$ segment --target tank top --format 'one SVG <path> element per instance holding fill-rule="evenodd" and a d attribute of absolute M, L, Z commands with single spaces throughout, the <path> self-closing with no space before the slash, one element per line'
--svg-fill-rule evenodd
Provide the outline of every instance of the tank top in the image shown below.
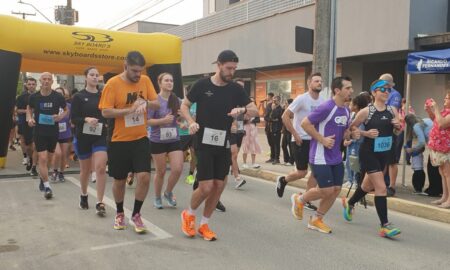
<path fill-rule="evenodd" d="M 394 118 L 394 114 L 391 107 L 389 106 L 383 111 L 378 111 L 373 104 L 368 105 L 369 111 L 369 115 L 366 121 L 365 126 L 365 130 L 367 131 L 371 129 L 377 129 L 379 133 L 378 137 L 373 139 L 366 137 L 362 143 L 361 148 L 368 150 L 375 153 L 385 153 L 390 150 L 393 146 L 393 130 L 394 126 L 391 122 Z"/>

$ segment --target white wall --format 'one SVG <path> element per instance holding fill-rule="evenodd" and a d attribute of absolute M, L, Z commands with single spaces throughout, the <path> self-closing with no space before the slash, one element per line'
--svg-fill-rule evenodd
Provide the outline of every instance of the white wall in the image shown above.
<path fill-rule="evenodd" d="M 427 98 L 433 98 L 439 105 L 442 108 L 445 95 L 446 95 L 445 82 L 445 75 L 441 74 L 433 75 L 435 74 L 422 74 L 418 75 L 411 75 L 411 104 L 415 110 L 417 115 L 421 117 L 428 117 L 424 109 L 424 103 Z"/>

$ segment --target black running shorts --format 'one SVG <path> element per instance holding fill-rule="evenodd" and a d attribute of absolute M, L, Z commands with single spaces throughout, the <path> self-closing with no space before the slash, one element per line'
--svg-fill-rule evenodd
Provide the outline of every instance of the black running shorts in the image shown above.
<path fill-rule="evenodd" d="M 374 152 L 364 148 L 360 148 L 359 157 L 360 162 L 361 166 L 361 171 L 368 174 L 379 172 L 383 172 L 388 163 L 389 157 L 389 155 L 392 155 L 392 152 L 390 151 L 374 153 Z"/>
<path fill-rule="evenodd" d="M 308 169 L 309 157 L 310 144 L 310 140 L 302 140 L 302 144 L 301 145 L 297 145 L 295 141 L 291 143 L 292 149 L 293 149 L 296 167 L 297 170 L 302 171 L 306 170 Z"/>
<path fill-rule="evenodd" d="M 79 138 L 75 137 L 73 141 L 74 149 L 79 159 L 82 160 L 89 159 L 92 155 L 93 153 L 101 151 L 107 152 L 106 141 L 106 136 L 85 136 L 81 135 Z"/>
<path fill-rule="evenodd" d="M 211 148 L 205 149 L 196 149 L 197 165 L 197 177 L 198 181 L 211 180 L 224 180 L 228 174 L 231 163 L 231 152 L 229 148 L 219 148 L 215 149 Z"/>
<path fill-rule="evenodd" d="M 157 154 L 168 153 L 176 151 L 181 151 L 181 148 L 180 141 L 175 141 L 177 142 L 165 143 L 150 142 L 151 146 L 151 154 Z"/>
<path fill-rule="evenodd" d="M 56 151 L 55 150 L 57 142 L 57 136 L 50 136 L 36 135 L 35 134 L 34 139 L 36 150 L 38 152 L 49 151 L 47 152 L 53 153 Z"/>
<path fill-rule="evenodd" d="M 117 180 L 125 180 L 129 172 L 138 173 L 142 172 L 146 172 L 150 173 L 151 167 L 149 157 L 150 153 L 149 152 L 150 149 L 148 137 L 144 137 L 135 141 L 117 142 L 110 142 L 108 150 L 108 170 L 109 176 Z"/>
<path fill-rule="evenodd" d="M 237 145 L 238 148 L 240 148 L 242 144 L 243 138 L 246 135 L 243 133 L 230 133 L 230 145 Z"/>

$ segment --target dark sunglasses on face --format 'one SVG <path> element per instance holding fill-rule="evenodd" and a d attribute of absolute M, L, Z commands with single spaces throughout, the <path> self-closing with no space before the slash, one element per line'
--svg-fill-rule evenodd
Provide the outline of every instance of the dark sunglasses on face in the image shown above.
<path fill-rule="evenodd" d="M 387 92 L 390 93 L 391 92 L 391 88 L 380 87 L 375 90 L 377 90 L 383 93 Z"/>

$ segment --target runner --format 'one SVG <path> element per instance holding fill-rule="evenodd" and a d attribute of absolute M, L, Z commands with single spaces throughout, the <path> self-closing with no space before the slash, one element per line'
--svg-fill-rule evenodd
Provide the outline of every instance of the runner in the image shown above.
<path fill-rule="evenodd" d="M 48 164 L 52 159 L 58 139 L 58 122 L 62 120 L 66 115 L 68 113 L 64 97 L 51 89 L 53 82 L 53 75 L 47 72 L 45 72 L 40 75 L 41 90 L 29 96 L 29 103 L 27 107 L 27 121 L 30 127 L 34 127 L 34 140 L 39 161 L 39 170 L 40 180 L 39 189 L 45 192 L 43 196 L 47 199 L 51 199 L 53 196 L 53 192 L 48 181 Z M 65 111 L 59 115 L 61 107 Z"/>
<path fill-rule="evenodd" d="M 244 123 L 244 119 L 243 115 L 238 115 L 234 120 L 231 127 L 230 137 L 231 153 L 231 172 L 235 179 L 235 188 L 238 189 L 242 187 L 242 186 L 246 184 L 246 180 L 241 176 L 237 160 L 240 149 L 242 144 L 243 138 L 245 135 Z M 242 89 L 244 92 L 244 82 L 240 77 L 234 80 Z"/>
<path fill-rule="evenodd" d="M 53 158 L 52 163 L 53 172 L 51 178 L 54 183 L 55 181 L 65 182 L 64 173 L 68 159 L 70 143 L 72 140 L 72 134 L 70 118 L 71 105 L 69 102 L 70 97 L 68 92 L 69 91 L 61 87 L 59 87 L 54 90 L 65 98 L 68 110 L 65 117 L 58 123 L 59 129 L 58 141 Z M 63 110 L 60 110 L 60 113 L 63 113 Z"/>
<path fill-rule="evenodd" d="M 331 233 L 331 228 L 323 222 L 323 218 L 333 204 L 340 192 L 343 181 L 344 173 L 344 169 L 340 147 L 344 138 L 350 138 L 350 113 L 349 109 L 345 104 L 346 101 L 350 100 L 353 89 L 350 77 L 335 77 L 330 85 L 333 92 L 333 97 L 320 105 L 302 121 L 301 126 L 312 138 L 310 145 L 309 160 L 315 178 L 319 186 L 309 190 L 304 194 L 294 194 L 292 197 L 292 213 L 294 217 L 301 220 L 303 217 L 303 207 L 306 202 L 312 201 L 320 199 L 320 203 L 317 211 L 314 217 L 311 216 L 308 224 L 308 228 L 324 233 Z"/>
<path fill-rule="evenodd" d="M 18 133 L 20 136 L 20 140 L 24 155 L 24 159 L 22 164 L 26 165 L 26 170 L 29 171 L 31 170 L 30 174 L 33 176 L 37 176 L 36 163 L 37 165 L 37 152 L 33 151 L 34 147 L 33 140 L 33 128 L 29 126 L 26 120 L 27 107 L 29 102 L 29 96 L 35 92 L 37 84 L 36 79 L 29 77 L 26 80 L 24 87 L 24 92 L 17 98 L 16 109 L 18 116 Z"/>
<path fill-rule="evenodd" d="M 169 206 L 176 207 L 177 203 L 175 196 L 173 194 L 173 190 L 179 179 L 183 168 L 183 152 L 181 151 L 180 138 L 177 127 L 177 115 L 179 114 L 180 102 L 178 98 L 173 92 L 173 76 L 169 73 L 161 73 L 158 77 L 158 81 L 160 92 L 157 97 L 161 107 L 157 110 L 150 110 L 148 114 L 148 123 L 151 127 L 151 133 L 150 137 L 152 158 L 154 162 L 156 171 L 154 179 L 155 196 L 154 203 L 154 207 L 158 209 L 163 209 L 161 194 L 162 188 L 166 171 L 166 157 L 168 157 L 170 164 L 170 173 L 167 185 L 163 195 Z"/>
<path fill-rule="evenodd" d="M 74 149 L 79 159 L 80 169 L 80 178 L 81 192 L 79 205 L 80 209 L 89 209 L 88 196 L 87 189 L 91 170 L 96 177 L 96 189 L 97 193 L 96 214 L 103 217 L 106 213 L 105 206 L 103 202 L 106 180 L 107 147 L 106 144 L 106 120 L 102 115 L 98 107 L 101 94 L 97 87 L 99 78 L 99 71 L 94 67 L 88 67 L 84 73 L 86 77 L 86 84 L 85 88 L 74 95 L 72 101 L 71 118 L 75 128 Z"/>
<path fill-rule="evenodd" d="M 145 60 L 142 54 L 136 51 L 127 53 L 124 72 L 111 78 L 104 87 L 99 104 L 103 117 L 112 119 L 109 127 L 112 136 L 108 148 L 108 174 L 114 178 L 113 187 L 113 193 L 117 209 L 114 226 L 115 230 L 124 230 L 127 226 L 125 220 L 123 204 L 124 202 L 126 179 L 129 172 L 136 173 L 137 181 L 134 206 L 131 219 L 137 233 L 145 233 L 147 229 L 141 218 L 140 210 L 147 194 L 149 187 L 151 166 L 149 161 L 150 149 L 146 126 L 147 117 L 146 108 L 159 109 L 157 95 L 149 77 L 141 74 L 145 69 Z"/>
<path fill-rule="evenodd" d="M 208 241 L 216 240 L 217 236 L 208 226 L 208 222 L 226 185 L 227 177 L 231 161 L 229 134 L 233 117 L 239 114 L 254 116 L 258 114 L 257 108 L 250 100 L 238 84 L 231 80 L 237 68 L 238 58 L 232 50 L 225 50 L 219 54 L 216 63 L 216 72 L 212 77 L 201 79 L 195 83 L 190 92 L 183 101 L 181 108 L 182 116 L 188 121 L 191 134 L 198 133 L 197 137 L 196 150 L 198 160 L 197 169 L 197 176 L 200 186 L 193 192 L 188 209 L 184 210 L 181 215 L 183 233 L 190 237 L 194 237 L 196 233 L 195 228 L 196 209 L 205 201 L 205 205 L 198 232 L 201 237 Z M 197 117 L 196 121 L 190 116 L 189 109 L 193 102 L 197 102 Z M 244 108 L 237 108 L 239 106 Z"/>
<path fill-rule="evenodd" d="M 287 183 L 303 178 L 307 175 L 309 153 L 311 137 L 300 125 L 304 118 L 325 101 L 319 94 L 322 89 L 322 78 L 320 73 L 312 73 L 308 78 L 308 92 L 298 96 L 296 98 L 285 111 L 282 116 L 283 122 L 286 128 L 292 135 L 291 145 L 294 153 L 296 168 L 297 170 L 286 176 L 281 176 L 277 178 L 277 182 L 276 189 L 278 197 L 283 197 L 284 191 Z M 308 178 L 307 187 L 307 191 L 317 185 L 312 172 Z M 309 202 L 305 202 L 305 208 L 315 211 L 318 208 Z"/>
<path fill-rule="evenodd" d="M 351 126 L 359 133 L 365 137 L 363 142 L 360 147 L 359 156 L 362 172 L 366 174 L 362 183 L 357 189 L 347 203 L 344 197 L 342 200 L 344 208 L 344 218 L 348 221 L 352 221 L 352 215 L 355 203 L 365 196 L 369 192 L 375 190 L 375 205 L 380 221 L 381 226 L 379 232 L 380 236 L 385 237 L 392 237 L 400 234 L 400 230 L 388 222 L 387 203 L 387 187 L 384 178 L 384 171 L 388 165 L 389 157 L 393 144 L 393 140 L 394 131 L 399 134 L 401 127 L 396 109 L 386 104 L 390 91 L 389 82 L 384 80 L 378 80 L 371 84 L 370 90 L 375 99 L 374 103 L 358 112 Z M 363 123 L 365 123 L 365 131 L 360 132 L 357 128 Z"/>

